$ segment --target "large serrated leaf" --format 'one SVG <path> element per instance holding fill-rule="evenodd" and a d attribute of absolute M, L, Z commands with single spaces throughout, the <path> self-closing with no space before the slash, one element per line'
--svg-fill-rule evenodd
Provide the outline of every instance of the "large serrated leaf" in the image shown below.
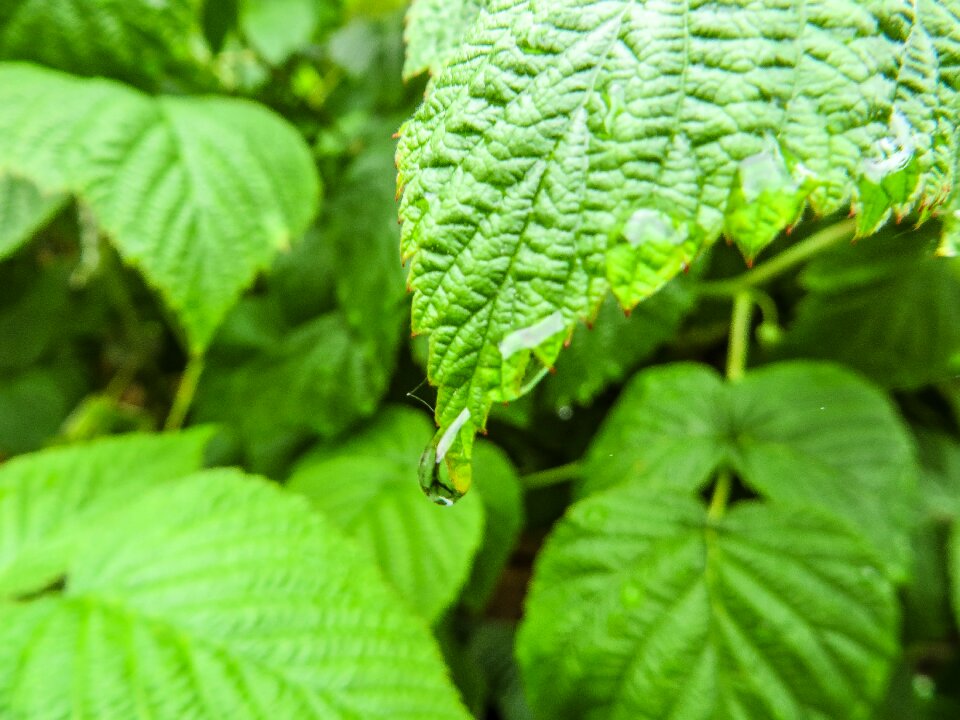
<path fill-rule="evenodd" d="M 3 717 L 97 720 L 216 718 L 351 720 L 360 717 L 467 720 L 424 626 L 403 609 L 370 566 L 361 562 L 354 547 L 302 501 L 269 484 L 231 471 L 217 471 L 172 481 L 141 495 L 114 514 L 103 516 L 78 539 L 60 582 L 33 598 L 0 602 L 0 710 Z M 56 478 L 69 485 L 69 475 Z"/>
<path fill-rule="evenodd" d="M 191 69 L 199 71 L 199 62 L 209 54 L 203 43 L 199 22 L 202 0 L 84 0 L 5 0 L 0 9 L 0 59 L 30 60 L 82 75 L 107 76 L 155 88 L 177 75 L 183 80 L 189 77 Z"/>
<path fill-rule="evenodd" d="M 318 197 L 318 178 L 306 145 L 290 126 L 261 106 L 242 101 L 217 98 L 149 97 L 115 83 L 101 80 L 83 80 L 28 65 L 4 64 L 0 66 L 0 166 L 29 178 L 44 192 L 73 192 L 89 207 L 126 262 L 136 265 L 159 291 L 182 323 L 191 352 L 204 351 L 220 321 L 258 271 L 267 268 L 277 251 L 298 238 L 314 215 Z"/>
<path fill-rule="evenodd" d="M 543 718 L 685 720 L 865 720 L 881 698 L 897 652 L 898 614 L 894 589 L 881 573 L 879 561 L 840 525 L 802 511 L 752 503 L 734 507 L 722 521 L 710 522 L 698 500 L 668 496 L 654 490 L 633 486 L 606 492 L 575 505 L 553 533 L 537 566 L 517 647 L 532 706 Z"/>
<path fill-rule="evenodd" d="M 818 212 L 832 212 L 853 201 L 865 233 L 891 213 L 941 203 L 953 183 L 958 47 L 955 31 L 960 5 L 954 0 L 922 3 L 838 1 L 812 4 L 799 0 L 692 4 L 617 0 L 493 0 L 481 13 L 452 62 L 431 82 L 424 105 L 403 129 L 398 153 L 403 255 L 411 259 L 414 330 L 431 333 L 430 380 L 439 386 L 437 419 L 444 430 L 468 410 L 471 416 L 460 435 L 466 457 L 474 431 L 483 428 L 491 402 L 513 400 L 529 386 L 540 364 L 550 365 L 578 319 L 589 318 L 611 287 L 627 308 L 651 294 L 721 232 L 728 212 L 769 224 L 766 236 L 741 238 L 751 255 L 796 217 L 800 204 L 784 203 L 774 215 L 751 213 L 751 207 L 804 191 Z"/>
<path fill-rule="evenodd" d="M 727 384 L 713 369 L 701 365 L 683 364 L 654 368 L 638 374 L 626 389 L 589 449 L 581 492 L 592 492 L 624 482 L 690 492 L 700 489 L 719 469 L 731 469 L 750 487 L 768 498 L 813 506 L 848 521 L 876 548 L 894 578 L 904 579 L 910 566 L 910 532 L 916 509 L 916 467 L 910 437 L 886 396 L 842 367 L 821 363 L 793 362 L 767 366 L 751 372 L 739 383 Z"/>
<path fill-rule="evenodd" d="M 421 412 L 403 408 L 387 408 L 370 427 L 341 444 L 316 450 L 299 463 L 289 481 L 289 488 L 308 497 L 314 505 L 359 542 L 377 561 L 383 572 L 412 608 L 432 622 L 452 603 L 467 578 L 482 535 L 484 511 L 479 498 L 473 496 L 452 508 L 442 508 L 426 502 L 416 480 L 418 455 L 435 431 Z"/>

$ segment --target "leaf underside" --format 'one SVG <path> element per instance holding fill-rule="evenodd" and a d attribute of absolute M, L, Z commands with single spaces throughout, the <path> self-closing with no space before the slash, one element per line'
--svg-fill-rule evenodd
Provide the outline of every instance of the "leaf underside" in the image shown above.
<path fill-rule="evenodd" d="M 591 317 L 610 289 L 627 308 L 654 292 L 726 229 L 751 257 L 796 219 L 806 201 L 820 214 L 852 205 L 866 234 L 892 214 L 939 205 L 950 192 L 956 151 L 954 127 L 960 44 L 954 36 L 960 10 L 957 0 L 925 2 L 810 2 L 774 0 L 738 4 L 564 0 L 492 0 L 482 12 L 451 61 L 429 86 L 424 104 L 402 130 L 398 154 L 403 256 L 410 260 L 414 331 L 430 333 L 429 379 L 439 387 L 437 417 L 442 430 L 468 409 L 471 417 L 460 434 L 466 456 L 474 433 L 484 426 L 491 402 L 515 400 L 556 356 L 577 322 Z M 510 334 L 533 328 L 558 313 L 562 329 L 545 337 L 532 333 L 519 353 L 501 353 L 500 346 Z"/>

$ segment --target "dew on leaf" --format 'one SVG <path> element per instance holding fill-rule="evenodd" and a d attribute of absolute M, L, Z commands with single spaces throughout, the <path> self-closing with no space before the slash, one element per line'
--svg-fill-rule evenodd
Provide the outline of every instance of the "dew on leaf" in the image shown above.
<path fill-rule="evenodd" d="M 500 342 L 499 349 L 502 356 L 505 360 L 521 350 L 536 348 L 545 341 L 563 331 L 565 327 L 563 316 L 560 311 L 556 311 L 542 320 L 528 327 L 511 332 Z"/>
<path fill-rule="evenodd" d="M 744 199 L 748 203 L 756 202 L 765 191 L 782 191 L 788 194 L 795 193 L 798 189 L 797 183 L 787 169 L 783 158 L 776 146 L 771 143 L 771 147 L 759 153 L 749 156 L 741 161 L 739 168 L 740 184 Z"/>

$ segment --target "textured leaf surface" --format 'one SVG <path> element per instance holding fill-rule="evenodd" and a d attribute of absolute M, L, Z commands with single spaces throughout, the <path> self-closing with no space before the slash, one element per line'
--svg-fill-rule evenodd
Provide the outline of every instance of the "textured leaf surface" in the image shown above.
<path fill-rule="evenodd" d="M 745 203 L 767 203 L 771 176 L 789 196 L 797 184 L 811 183 L 810 201 L 820 213 L 840 209 L 851 201 L 871 227 L 880 223 L 891 210 L 941 203 L 952 183 L 958 46 L 954 36 L 959 8 L 955 1 L 806 3 L 799 0 L 698 4 L 617 0 L 492 0 L 473 26 L 461 50 L 429 87 L 425 103 L 403 130 L 398 152 L 404 256 L 411 258 L 414 330 L 431 333 L 430 380 L 439 386 L 437 418 L 445 429 L 467 408 L 472 418 L 461 436 L 468 455 L 471 433 L 483 426 L 491 402 L 517 398 L 538 363 L 550 364 L 578 320 L 591 316 L 611 286 L 624 305 L 633 306 L 671 278 L 723 229 L 732 185 L 738 183 Z M 499 348 L 511 333 L 534 327 L 559 313 L 561 330 L 508 357 Z M 865 176 L 884 187 L 862 190 Z M 758 251 L 756 237 L 744 242 L 749 252 Z M 901 164 L 916 182 L 905 184 Z"/>
<path fill-rule="evenodd" d="M 125 503 L 158 483 L 193 472 L 202 466 L 203 450 L 211 434 L 209 430 L 199 429 L 173 435 L 130 435 L 100 440 L 85 446 L 73 446 L 48 450 L 13 459 L 0 467 L 0 597 L 32 589 L 31 583 L 49 579 L 48 574 L 63 571 L 74 542 L 93 526 L 100 515 Z"/>
<path fill-rule="evenodd" d="M 179 69 L 181 76 L 188 76 L 187 68 L 197 65 L 204 53 L 198 19 L 201 0 L 58 0 L 5 0 L 0 9 L 0 59 L 30 60 L 82 75 L 105 75 L 155 88 Z"/>
<path fill-rule="evenodd" d="M 910 565 L 909 536 L 916 499 L 916 467 L 910 438 L 886 396 L 859 378 L 837 366 L 803 361 L 771 365 L 751 372 L 740 383 L 729 385 L 710 367 L 684 364 L 660 367 L 639 373 L 626 389 L 590 447 L 582 491 L 591 492 L 623 482 L 693 491 L 702 487 L 719 468 L 731 469 L 750 487 L 768 498 L 813 506 L 847 520 L 873 544 L 893 575 L 903 580 Z"/>
<path fill-rule="evenodd" d="M 366 717 L 466 719 L 425 628 L 400 606 L 370 566 L 360 562 L 354 547 L 303 502 L 266 483 L 229 471 L 217 471 L 170 482 L 141 495 L 81 537 L 64 573 L 63 587 L 24 602 L 0 602 L 0 714 L 11 717 L 123 720 L 145 716 L 173 720 L 181 718 L 321 718 L 330 720 Z"/>
<path fill-rule="evenodd" d="M 109 81 L 81 80 L 52 71 L 17 64 L 0 66 L 0 165 L 31 179 L 43 192 L 73 192 L 87 203 L 126 261 L 137 266 L 162 295 L 182 323 L 192 351 L 204 350 L 218 324 L 257 272 L 268 267 L 277 250 L 300 236 L 315 212 L 319 184 L 308 149 L 293 129 L 264 108 L 240 101 L 214 98 L 148 97 Z"/>
<path fill-rule="evenodd" d="M 596 719 L 761 720 L 867 718 L 882 695 L 897 652 L 898 624 L 895 594 L 874 556 L 843 528 L 815 515 L 754 503 L 734 507 L 720 523 L 710 526 L 700 502 L 633 485 L 605 492 L 575 505 L 553 533 L 538 563 L 517 648 L 533 708 L 543 717 Z"/>
<path fill-rule="evenodd" d="M 916 388 L 946 379 L 960 370 L 960 259 L 933 257 L 933 248 L 921 232 L 905 237 L 891 233 L 822 255 L 810 264 L 800 279 L 811 292 L 797 305 L 797 314 L 785 337 L 781 352 L 786 355 L 835 360 L 861 371 L 883 387 Z"/>
<path fill-rule="evenodd" d="M 0 259 L 14 252 L 63 206 L 65 199 L 61 194 L 43 194 L 31 183 L 7 174 L 0 174 Z"/>
<path fill-rule="evenodd" d="M 429 70 L 432 75 L 439 72 L 462 44 L 470 27 L 478 18 L 485 0 L 413 0 L 407 13 L 404 37 L 407 47 L 403 74 L 406 79 Z"/>
<path fill-rule="evenodd" d="M 478 497 L 472 496 L 453 507 L 440 507 L 426 501 L 416 479 L 419 454 L 434 433 L 431 423 L 420 412 L 403 408 L 387 408 L 368 429 L 333 447 L 314 451 L 298 465 L 288 483 L 289 489 L 302 494 L 371 553 L 386 576 L 414 610 L 432 622 L 450 605 L 467 579 L 473 559 L 479 547 L 483 528 L 484 510 Z"/>

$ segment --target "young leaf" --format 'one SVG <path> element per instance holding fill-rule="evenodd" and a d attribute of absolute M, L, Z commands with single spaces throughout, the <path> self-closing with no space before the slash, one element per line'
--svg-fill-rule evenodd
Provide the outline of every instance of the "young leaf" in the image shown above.
<path fill-rule="evenodd" d="M 216 471 L 173 481 L 143 493 L 78 536 L 60 583 L 31 598 L 0 602 L 0 709 L 6 717 L 66 717 L 123 720 L 134 717 L 181 718 L 309 718 L 342 720 L 378 716 L 408 719 L 467 720 L 425 628 L 388 592 L 372 567 L 359 561 L 355 547 L 299 499 L 236 471 Z M 13 502 L 12 521 L 26 504 Z"/>
<path fill-rule="evenodd" d="M 83 80 L 28 65 L 0 64 L 0 164 L 32 180 L 44 192 L 73 192 L 88 205 L 125 260 L 137 266 L 162 295 L 182 323 L 190 350 L 197 354 L 206 348 L 218 324 L 259 270 L 267 268 L 278 249 L 287 246 L 302 233 L 314 215 L 318 196 L 318 179 L 308 149 L 293 128 L 262 107 L 241 101 L 217 98 L 149 97 L 107 80 Z"/>
<path fill-rule="evenodd" d="M 12 254 L 54 215 L 64 205 L 66 198 L 58 193 L 46 194 L 37 189 L 32 183 L 5 173 L 0 173 L 0 259 Z"/>
<path fill-rule="evenodd" d="M 413 0 L 407 12 L 404 36 L 407 48 L 403 75 L 406 80 L 428 70 L 432 74 L 438 73 L 463 43 L 470 26 L 476 21 L 486 0 Z"/>
<path fill-rule="evenodd" d="M 949 70 L 960 58 L 953 36 L 956 24 L 954 2 L 935 0 L 919 5 L 839 1 L 811 8 L 800 0 L 765 0 L 696 5 L 630 2 L 490 0 L 451 63 L 431 82 L 424 105 L 402 131 L 398 153 L 403 255 L 410 259 L 414 331 L 431 333 L 430 381 L 439 386 L 437 420 L 444 430 L 466 411 L 471 414 L 458 453 L 467 457 L 473 433 L 483 427 L 492 402 L 516 399 L 551 364 L 577 321 L 591 317 L 611 286 L 626 308 L 656 291 L 722 231 L 734 183 L 744 183 L 743 167 L 776 145 L 792 178 L 777 185 L 790 199 L 807 182 L 814 210 L 827 214 L 851 202 L 875 224 L 894 206 L 897 212 L 943 202 L 954 180 L 956 75 Z M 920 168 L 915 185 L 881 197 L 858 195 L 863 175 L 881 181 L 906 162 Z M 502 353 L 507 337 L 525 332 L 522 351 Z M 775 224 L 786 225 L 794 216 L 792 200 L 776 213 Z M 763 242 L 743 237 L 746 252 L 757 253 Z M 551 334 L 531 332 L 552 317 Z"/>
<path fill-rule="evenodd" d="M 199 22 L 201 0 L 56 0 L 5 0 L 0 9 L 0 59 L 30 60 L 77 74 L 107 76 L 154 88 L 173 78 L 182 81 L 202 72 L 199 68 L 205 54 Z"/>
<path fill-rule="evenodd" d="M 52 449 L 16 458 L 0 466 L 0 517 L 6 518 L 0 525 L 0 598 L 36 589 L 36 583 L 64 571 L 75 543 L 97 524 L 97 518 L 112 509 L 122 507 L 132 499 L 158 483 L 193 472 L 202 466 L 204 448 L 211 435 L 210 429 L 197 429 L 173 435 L 128 435 L 99 440 L 85 445 Z"/>
<path fill-rule="evenodd" d="M 416 482 L 418 456 L 433 434 L 430 422 L 419 412 L 404 408 L 387 408 L 366 430 L 335 446 L 316 450 L 299 463 L 287 484 L 289 488 L 308 497 L 314 505 L 361 544 L 377 561 L 384 574 L 414 610 L 433 623 L 452 602 L 467 578 L 482 535 L 485 510 L 476 496 L 451 508 L 442 508 L 427 502 Z"/>
<path fill-rule="evenodd" d="M 721 468 L 732 469 L 750 488 L 771 499 L 812 506 L 846 520 L 871 542 L 895 579 L 905 578 L 910 564 L 910 531 L 916 507 L 916 470 L 911 440 L 888 399 L 873 387 L 838 366 L 805 362 L 774 364 L 749 373 L 741 382 L 729 386 L 712 369 L 697 365 L 662 366 L 640 373 L 628 386 L 590 447 L 581 492 L 593 492 L 625 481 L 649 487 L 668 487 L 693 493 Z"/>
<path fill-rule="evenodd" d="M 898 617 L 895 593 L 876 558 L 840 525 L 819 516 L 788 508 L 751 503 L 735 506 L 722 521 L 711 523 L 699 501 L 633 485 L 601 493 L 574 506 L 554 531 L 538 563 L 518 641 L 518 654 L 532 704 L 539 717 L 601 718 L 616 720 L 639 717 L 684 720 L 761 720 L 795 718 L 867 719 L 883 694 L 898 651 Z"/>

